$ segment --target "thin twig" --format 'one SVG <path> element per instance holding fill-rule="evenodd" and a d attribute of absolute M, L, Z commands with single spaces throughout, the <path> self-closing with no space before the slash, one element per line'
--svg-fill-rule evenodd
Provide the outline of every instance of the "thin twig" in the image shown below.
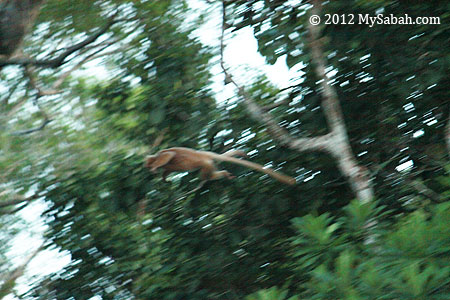
<path fill-rule="evenodd" d="M 38 100 L 39 100 L 39 98 L 45 95 L 50 94 L 45 92 L 38 86 L 35 78 L 31 71 L 30 67 L 26 66 L 25 69 L 25 73 L 29 79 L 29 83 L 37 92 L 33 102 L 36 105 L 43 116 L 43 120 L 41 124 L 37 127 L 29 129 L 17 131 L 10 134 L 17 136 L 25 135 L 33 133 L 42 130 L 52 121 L 47 113 L 40 104 Z"/>
<path fill-rule="evenodd" d="M 44 116 L 44 118 L 41 124 L 42 125 L 40 125 L 36 127 L 24 130 L 16 131 L 10 134 L 16 136 L 26 135 L 39 131 L 43 130 L 52 120 L 49 119 L 48 116 Z"/>
<path fill-rule="evenodd" d="M 302 84 L 297 84 L 289 86 L 279 89 L 279 92 L 283 92 L 287 90 L 296 88 L 300 86 Z"/>
<path fill-rule="evenodd" d="M 13 94 L 16 90 L 18 86 L 19 86 L 21 82 L 19 81 L 15 83 L 13 87 L 9 89 L 9 92 L 7 96 L 3 98 L 0 102 L 2 103 L 2 106 L 4 106 L 8 105 L 9 101 L 9 100 Z"/>

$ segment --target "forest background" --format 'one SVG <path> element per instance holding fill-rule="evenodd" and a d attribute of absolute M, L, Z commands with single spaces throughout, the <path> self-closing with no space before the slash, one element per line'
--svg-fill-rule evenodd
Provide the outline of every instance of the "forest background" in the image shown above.
<path fill-rule="evenodd" d="M 1 0 L 0 5 L 0 299 L 322 299 L 450 299 L 450 100 L 449 89 L 450 3 L 426 1 L 363 0 L 342 1 L 234 0 L 225 1 L 139 0 L 71 1 L 65 0 Z M 160 174 L 152 174 L 142 166 L 146 155 L 175 145 L 221 153 L 235 148 L 247 152 L 250 160 L 297 178 L 297 185 L 286 186 L 265 175 L 226 162 L 220 165 L 236 175 L 236 179 L 211 181 L 196 190 L 200 182 L 195 172 L 170 175 L 170 183 L 162 182 Z M 269 75 L 247 68 L 230 67 L 239 54 L 226 49 L 241 32 L 251 32 L 266 63 L 288 66 L 269 71 Z M 350 16 L 405 16 L 438 19 L 434 24 L 379 24 L 372 26 L 349 20 Z M 58 256 L 63 265 L 33 276 L 26 270 L 34 261 L 46 259 L 45 255 Z M 314 16 L 321 16 L 322 24 L 316 27 L 310 23 Z M 209 45 L 202 41 L 202 35 L 212 41 Z M 25 216 L 32 214 L 37 225 Z"/>

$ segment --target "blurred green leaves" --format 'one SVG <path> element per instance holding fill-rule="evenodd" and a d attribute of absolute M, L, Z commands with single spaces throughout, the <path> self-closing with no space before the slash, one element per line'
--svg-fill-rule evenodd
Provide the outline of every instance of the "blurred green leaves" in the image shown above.
<path fill-rule="evenodd" d="M 323 13 L 336 14 L 383 12 L 397 14 L 425 15 L 431 12 L 442 17 L 442 26 L 324 26 L 322 33 L 330 80 L 337 90 L 353 150 L 360 164 L 370 171 L 378 202 L 362 203 L 351 200 L 353 196 L 344 177 L 340 176 L 333 158 L 323 153 L 298 153 L 276 144 L 263 124 L 251 118 L 237 97 L 217 104 L 211 89 L 213 59 L 218 52 L 201 44 L 193 32 L 201 21 L 186 22 L 191 15 L 184 1 L 47 1 L 32 36 L 26 41 L 24 51 L 34 58 L 60 52 L 104 24 L 115 11 L 122 20 L 97 42 L 114 45 L 109 55 L 98 62 L 108 73 L 107 77 L 89 69 L 67 78 L 59 96 L 38 99 L 54 121 L 42 131 L 28 136 L 11 136 L 9 132 L 38 125 L 43 115 L 31 102 L 35 93 L 21 69 L 2 73 L 0 80 L 6 94 L 1 100 L 0 166 L 3 186 L 10 194 L 45 193 L 48 209 L 43 217 L 49 227 L 46 236 L 51 245 L 71 254 L 72 262 L 59 272 L 47 277 L 22 298 L 31 299 L 199 299 L 449 299 L 450 256 L 449 183 L 444 133 L 448 115 L 449 58 L 442 45 L 448 44 L 448 7 L 429 2 L 372 1 L 324 2 Z M 230 27 L 251 27 L 258 42 L 258 50 L 270 65 L 285 57 L 288 68 L 299 69 L 292 87 L 281 90 L 263 76 L 245 82 L 248 93 L 294 137 L 325 135 L 329 128 L 323 116 L 317 77 L 312 69 L 305 27 L 307 6 L 300 1 L 238 1 L 227 1 Z M 171 175 L 167 184 L 143 167 L 144 155 L 171 146 L 184 146 L 220 152 L 235 148 L 248 152 L 252 161 L 269 165 L 297 178 L 299 184 L 289 189 L 268 177 L 224 162 L 219 166 L 232 172 L 237 179 L 212 181 L 194 193 L 188 193 L 200 184 L 195 173 Z M 10 269 L 6 256 L 11 217 L 5 214 L 0 241 L 0 271 Z M 36 71 L 40 87 L 50 86 L 67 69 Z M 75 66 L 89 51 L 77 54 L 67 68 Z M 398 172 L 397 166 L 411 160 L 412 168 Z M 215 18 L 215 6 L 204 12 Z M 409 183 L 420 182 L 420 188 Z"/>
<path fill-rule="evenodd" d="M 296 260 L 299 272 L 309 274 L 309 280 L 305 285 L 305 297 L 313 299 L 328 299 L 333 298 L 350 299 L 445 299 L 450 293 L 447 288 L 449 281 L 450 263 L 448 259 L 450 243 L 448 227 L 450 208 L 448 203 L 436 205 L 429 214 L 419 211 L 399 219 L 398 223 L 388 226 L 381 221 L 379 213 L 372 206 L 370 214 L 362 213 L 369 206 L 352 201 L 344 210 L 348 213 L 336 222 L 326 215 L 315 217 L 309 216 L 299 219 L 294 219 L 293 224 L 299 236 L 292 239 L 293 256 Z M 351 238 L 347 231 L 333 230 L 339 226 L 344 228 L 353 223 L 355 217 L 366 222 L 370 220 L 369 215 L 378 219 L 381 223 L 371 227 L 363 227 L 359 230 L 367 231 L 365 240 Z M 325 248 L 323 241 L 341 241 L 337 244 L 329 242 Z M 319 234 L 311 235 L 311 228 L 315 228 Z M 311 261 L 317 263 L 311 267 Z M 330 239 L 330 231 L 334 237 Z"/>

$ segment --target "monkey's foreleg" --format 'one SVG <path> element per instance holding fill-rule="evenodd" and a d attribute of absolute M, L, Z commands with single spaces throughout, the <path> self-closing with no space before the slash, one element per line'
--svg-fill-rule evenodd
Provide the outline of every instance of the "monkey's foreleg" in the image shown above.
<path fill-rule="evenodd" d="M 151 164 L 151 170 L 153 173 L 157 169 L 165 165 L 170 162 L 170 161 L 176 154 L 176 153 L 171 151 L 168 151 L 158 154 L 154 161 Z"/>
<path fill-rule="evenodd" d="M 225 177 L 228 179 L 233 179 L 236 177 L 229 172 L 224 170 L 220 170 L 222 171 L 216 171 L 212 173 L 211 172 L 210 179 L 212 180 L 219 179 Z"/>

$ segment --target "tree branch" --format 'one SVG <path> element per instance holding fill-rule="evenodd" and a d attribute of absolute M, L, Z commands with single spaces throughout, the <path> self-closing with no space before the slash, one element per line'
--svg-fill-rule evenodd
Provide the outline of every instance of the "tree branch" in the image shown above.
<path fill-rule="evenodd" d="M 6 201 L 0 201 L 0 208 L 3 208 L 16 205 L 21 204 L 25 202 L 31 202 L 31 201 L 39 198 L 43 196 L 42 195 L 34 194 L 33 196 L 27 197 L 20 196 L 18 195 Z"/>
<path fill-rule="evenodd" d="M 32 128 L 24 130 L 12 132 L 11 135 L 17 136 L 26 135 L 39 131 L 43 130 L 52 120 L 49 119 L 47 115 L 44 115 L 44 118 L 42 122 L 39 126 Z"/>
<path fill-rule="evenodd" d="M 312 56 L 312 60 L 315 66 L 315 72 L 320 80 L 321 93 L 323 98 L 322 103 L 322 107 L 327 118 L 326 119 L 330 128 L 330 131 L 340 134 L 348 143 L 348 136 L 345 127 L 343 114 L 339 102 L 336 91 L 330 83 L 325 70 L 326 63 L 324 58 L 320 36 L 320 27 L 312 25 L 308 21 L 309 41 L 309 46 Z M 319 7 L 320 1 L 315 0 L 312 14 L 320 14 Z"/>
<path fill-rule="evenodd" d="M 54 83 L 52 86 L 52 90 L 50 91 L 54 94 L 60 93 L 59 89 L 62 84 L 68 76 L 76 70 L 77 70 L 82 67 L 82 65 L 86 63 L 87 62 L 100 57 L 103 56 L 117 52 L 119 50 L 114 50 L 103 53 L 99 53 L 104 50 L 110 46 L 109 42 L 108 44 L 103 45 L 98 49 L 92 53 L 91 53 L 85 57 L 79 62 L 70 69 L 62 74 L 60 76 Z M 97 48 L 100 45 L 96 45 Z M 53 95 L 51 94 L 46 94 L 49 95 Z"/>
<path fill-rule="evenodd" d="M 25 68 L 25 73 L 29 79 L 29 83 L 37 92 L 35 98 L 33 102 L 39 109 L 44 118 L 43 119 L 42 124 L 37 127 L 25 130 L 17 131 L 10 134 L 17 136 L 30 134 L 44 129 L 52 120 L 51 120 L 46 112 L 38 102 L 39 98 L 45 95 L 48 95 L 53 94 L 47 92 L 40 89 L 29 67 L 27 65 Z"/>
<path fill-rule="evenodd" d="M 101 43 L 92 47 L 96 50 L 85 57 L 71 68 L 67 71 L 61 74 L 57 80 L 52 85 L 51 89 L 45 90 L 39 87 L 36 80 L 35 76 L 33 75 L 29 65 L 25 65 L 25 73 L 29 79 L 29 83 L 37 92 L 34 102 L 38 107 L 40 111 L 43 116 L 43 121 L 39 126 L 30 129 L 13 132 L 12 134 L 17 136 L 30 134 L 44 129 L 48 124 L 52 121 L 45 110 L 40 105 L 38 101 L 40 97 L 45 96 L 54 95 L 60 93 L 59 89 L 67 77 L 74 71 L 80 68 L 86 62 L 108 54 L 116 52 L 119 48 L 108 52 L 100 53 L 111 45 L 111 42 L 106 43 Z M 99 47 L 97 50 L 93 47 Z"/>
<path fill-rule="evenodd" d="M 0 68 L 7 65 L 20 65 L 25 66 L 32 65 L 37 67 L 52 68 L 56 68 L 62 65 L 67 62 L 66 58 L 77 51 L 94 42 L 102 35 L 107 32 L 112 25 L 118 21 L 114 19 L 117 13 L 112 16 L 104 27 L 99 29 L 82 41 L 69 47 L 62 53 L 58 57 L 51 59 L 45 59 L 41 60 L 30 58 L 22 57 L 18 57 L 7 59 L 0 59 Z"/>
<path fill-rule="evenodd" d="M 423 195 L 435 202 L 439 203 L 441 200 L 441 196 L 437 193 L 431 189 L 426 186 L 421 180 L 417 179 L 408 179 L 410 178 L 406 179 L 409 181 L 411 187 L 413 187 L 418 193 Z"/>
<path fill-rule="evenodd" d="M 370 183 L 368 171 L 365 167 L 358 165 L 350 146 L 343 115 L 339 102 L 336 91 L 329 81 L 326 75 L 326 65 L 323 52 L 321 48 L 319 28 L 308 23 L 309 39 L 309 47 L 311 51 L 312 61 L 315 67 L 315 72 L 320 80 L 320 84 L 322 97 L 322 108 L 330 130 L 328 134 L 317 137 L 295 138 L 290 135 L 288 131 L 280 126 L 270 115 L 260 108 L 243 87 L 236 82 L 225 66 L 224 61 L 224 35 L 227 27 L 226 22 L 226 14 L 225 3 L 223 0 L 222 5 L 222 28 L 220 44 L 220 64 L 225 76 L 225 83 L 231 83 L 237 88 L 238 92 L 251 115 L 264 124 L 275 140 L 284 145 L 299 152 L 310 151 L 320 151 L 327 152 L 333 156 L 336 160 L 341 173 L 346 176 L 354 193 L 359 200 L 365 202 L 372 200 L 374 193 Z M 319 0 L 314 0 L 313 7 L 310 11 L 310 14 L 320 14 L 319 8 L 321 4 Z"/>
<path fill-rule="evenodd" d="M 337 161 L 340 171 L 348 178 L 351 188 L 359 200 L 365 202 L 372 200 L 374 196 L 374 192 L 370 182 L 368 170 L 364 167 L 359 165 L 352 151 L 347 133 L 344 118 L 339 102 L 336 90 L 330 83 L 326 73 L 326 66 L 320 38 L 320 28 L 307 21 L 307 27 L 309 34 L 309 47 L 311 51 L 312 62 L 315 67 L 315 72 L 320 80 L 320 84 L 322 97 L 322 107 L 325 117 L 330 128 L 330 133 L 332 137 L 328 146 L 329 151 Z M 313 0 L 313 6 L 310 10 L 310 15 L 320 15 L 321 0 Z"/>
<path fill-rule="evenodd" d="M 226 26 L 226 16 L 225 3 L 222 1 L 222 28 L 220 40 L 220 64 L 225 76 L 225 83 L 231 83 L 238 89 L 238 94 L 242 97 L 243 101 L 253 118 L 262 122 L 275 140 L 276 140 L 282 145 L 300 151 L 327 151 L 327 146 L 330 136 L 326 135 L 318 137 L 299 138 L 295 138 L 290 135 L 287 130 L 281 127 L 272 117 L 256 104 L 256 103 L 243 87 L 236 82 L 231 74 L 227 69 L 224 62 L 224 38 Z"/>
<path fill-rule="evenodd" d="M 0 215 L 13 215 L 27 206 L 31 202 L 26 202 L 21 205 L 16 207 L 13 209 L 6 210 L 2 210 L 0 211 Z"/>
<path fill-rule="evenodd" d="M 298 83 L 300 84 L 296 84 L 282 88 L 278 91 L 282 92 L 290 89 L 293 89 L 298 87 L 302 84 Z"/>

